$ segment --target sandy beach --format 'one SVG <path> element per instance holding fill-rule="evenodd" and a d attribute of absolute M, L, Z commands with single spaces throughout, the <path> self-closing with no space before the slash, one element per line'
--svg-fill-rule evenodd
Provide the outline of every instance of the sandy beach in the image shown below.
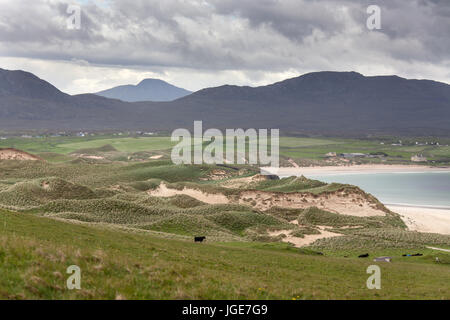
<path fill-rule="evenodd" d="M 388 209 L 401 215 L 403 220 L 410 230 L 422 232 L 427 232 L 445 234 L 450 235 L 450 209 L 445 209 L 421 207 L 394 205 L 386 205 Z"/>
<path fill-rule="evenodd" d="M 402 173 L 439 172 L 450 172 L 450 167 L 433 167 L 421 165 L 394 165 L 372 164 L 364 164 L 362 165 L 340 166 L 295 167 L 280 167 L 282 168 L 265 167 L 261 168 L 261 174 L 272 174 L 282 176 L 318 175 L 328 175 L 351 174 L 366 174 L 389 173 Z"/>

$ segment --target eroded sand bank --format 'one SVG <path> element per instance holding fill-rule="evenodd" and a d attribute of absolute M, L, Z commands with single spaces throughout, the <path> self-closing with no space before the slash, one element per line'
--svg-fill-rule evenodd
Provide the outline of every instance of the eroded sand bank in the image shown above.
<path fill-rule="evenodd" d="M 165 183 L 161 183 L 159 187 L 155 190 L 152 190 L 148 192 L 149 195 L 157 197 L 171 197 L 177 195 L 186 195 L 208 204 L 225 204 L 230 202 L 226 196 L 222 194 L 218 194 L 206 193 L 199 190 L 193 189 L 185 188 L 181 190 L 173 189 L 168 188 Z"/>
<path fill-rule="evenodd" d="M 338 191 L 316 195 L 309 193 L 282 193 L 259 191 L 242 191 L 239 195 L 229 198 L 225 195 L 220 193 L 206 193 L 202 191 L 185 187 L 181 190 L 169 188 L 165 183 L 161 183 L 159 187 L 154 190 L 147 191 L 149 195 L 159 197 L 171 197 L 177 195 L 187 195 L 205 203 L 214 204 L 239 203 L 239 204 L 251 206 L 256 209 L 265 211 L 273 207 L 279 207 L 297 209 L 305 209 L 311 207 L 315 207 L 336 213 L 363 217 L 376 216 L 384 216 L 386 213 L 373 198 L 367 197 L 361 192 L 356 192 Z"/>

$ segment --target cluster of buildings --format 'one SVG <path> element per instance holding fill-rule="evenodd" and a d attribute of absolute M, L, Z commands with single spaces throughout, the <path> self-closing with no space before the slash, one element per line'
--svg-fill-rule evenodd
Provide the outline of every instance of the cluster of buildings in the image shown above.
<path fill-rule="evenodd" d="M 330 152 L 326 154 L 325 157 L 329 158 L 338 157 L 347 159 L 360 158 L 378 158 L 387 157 L 388 155 L 384 153 L 375 153 L 371 154 L 359 153 L 342 153 Z"/>
<path fill-rule="evenodd" d="M 427 142 L 429 141 L 424 142 L 420 142 L 416 141 L 415 143 L 411 142 L 403 143 L 402 139 L 397 142 L 390 145 L 392 146 L 403 146 L 407 145 L 412 146 L 410 145 L 425 146 L 444 146 L 439 143 L 440 142 L 434 141 Z M 380 142 L 381 145 L 385 145 L 385 143 L 384 142 Z M 450 145 L 445 145 L 448 146 Z"/>
<path fill-rule="evenodd" d="M 110 134 L 116 136 L 153 136 L 157 134 L 156 132 L 136 131 L 112 132 L 90 132 L 86 131 L 68 132 L 63 131 L 59 132 L 50 132 L 42 133 L 37 135 L 27 134 L 22 134 L 18 137 L 25 138 L 34 138 L 57 137 L 84 137 L 102 135 L 106 135 Z M 10 136 L 0 136 L 0 140 L 7 140 Z"/>
<path fill-rule="evenodd" d="M 425 157 L 421 154 L 419 155 L 415 155 L 411 157 L 411 161 L 414 162 L 426 162 L 428 161 L 426 157 Z"/>
<path fill-rule="evenodd" d="M 335 158 L 337 157 L 346 159 L 367 158 L 383 158 L 388 156 L 388 154 L 381 152 L 373 153 L 369 154 L 361 153 L 342 153 L 330 152 L 325 155 L 326 158 Z M 421 154 L 419 154 L 411 157 L 411 161 L 414 162 L 427 162 L 428 160 L 426 157 Z"/>

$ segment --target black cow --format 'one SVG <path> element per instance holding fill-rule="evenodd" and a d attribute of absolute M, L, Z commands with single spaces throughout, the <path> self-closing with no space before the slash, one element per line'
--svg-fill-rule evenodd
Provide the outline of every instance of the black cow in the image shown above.
<path fill-rule="evenodd" d="M 369 255 L 367 252 L 366 254 L 362 254 L 357 257 L 361 258 L 365 258 L 370 256 Z"/>
<path fill-rule="evenodd" d="M 423 254 L 419 253 L 415 253 L 417 254 L 403 254 L 402 256 L 406 257 L 409 256 L 414 257 L 419 256 L 423 256 Z"/>
<path fill-rule="evenodd" d="M 207 239 L 206 238 L 205 236 L 200 236 L 202 237 L 195 237 L 194 240 L 196 242 L 202 242 Z"/>

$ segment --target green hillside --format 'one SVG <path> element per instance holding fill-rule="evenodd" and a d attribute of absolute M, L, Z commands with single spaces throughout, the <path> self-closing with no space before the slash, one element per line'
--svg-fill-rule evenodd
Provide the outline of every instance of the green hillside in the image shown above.
<path fill-rule="evenodd" d="M 449 292 L 445 285 L 450 279 L 448 255 L 432 253 L 446 263 L 434 264 L 430 256 L 417 258 L 397 258 L 395 263 L 379 263 L 382 271 L 382 290 L 368 290 L 365 285 L 367 277 L 366 268 L 373 262 L 352 256 L 348 258 L 316 255 L 313 251 L 296 249 L 284 244 L 245 243 L 241 242 L 196 244 L 191 240 L 178 239 L 167 235 L 150 232 L 132 232 L 115 228 L 68 223 L 26 214 L 0 211 L 0 274 L 0 298 L 5 299 L 217 299 L 431 299 L 450 299 Z M 81 290 L 68 290 L 65 285 L 67 277 L 66 270 L 69 265 L 78 265 L 82 271 Z"/>
<path fill-rule="evenodd" d="M 426 247 L 450 248 L 450 236 L 407 231 L 400 217 L 386 209 L 377 199 L 354 186 L 338 184 L 328 184 L 303 177 L 294 177 L 277 180 L 258 175 L 258 169 L 252 166 L 172 165 L 164 151 L 161 159 L 148 159 L 154 153 L 139 153 L 145 160 L 128 159 L 131 155 L 111 146 L 89 147 L 64 155 L 64 161 L 0 161 L 0 298 L 11 299 L 326 299 L 450 299 L 450 294 L 444 284 L 449 281 L 450 253 L 432 250 Z M 393 263 L 378 263 L 382 269 L 382 289 L 374 291 L 366 289 L 367 268 L 376 256 L 392 256 Z M 69 265 L 79 265 L 82 271 L 82 290 L 68 291 L 64 284 L 68 276 L 65 272 Z M 327 209 L 327 203 L 347 203 L 342 212 Z M 193 243 L 194 236 L 207 236 L 206 244 Z M 351 215 L 362 208 L 373 214 L 368 216 Z M 333 237 L 311 240 L 325 232 L 332 233 Z M 408 253 L 423 253 L 421 257 L 402 257 Z M 357 258 L 362 253 L 370 253 L 369 259 Z M 94 158 L 79 157 L 80 153 Z"/>

